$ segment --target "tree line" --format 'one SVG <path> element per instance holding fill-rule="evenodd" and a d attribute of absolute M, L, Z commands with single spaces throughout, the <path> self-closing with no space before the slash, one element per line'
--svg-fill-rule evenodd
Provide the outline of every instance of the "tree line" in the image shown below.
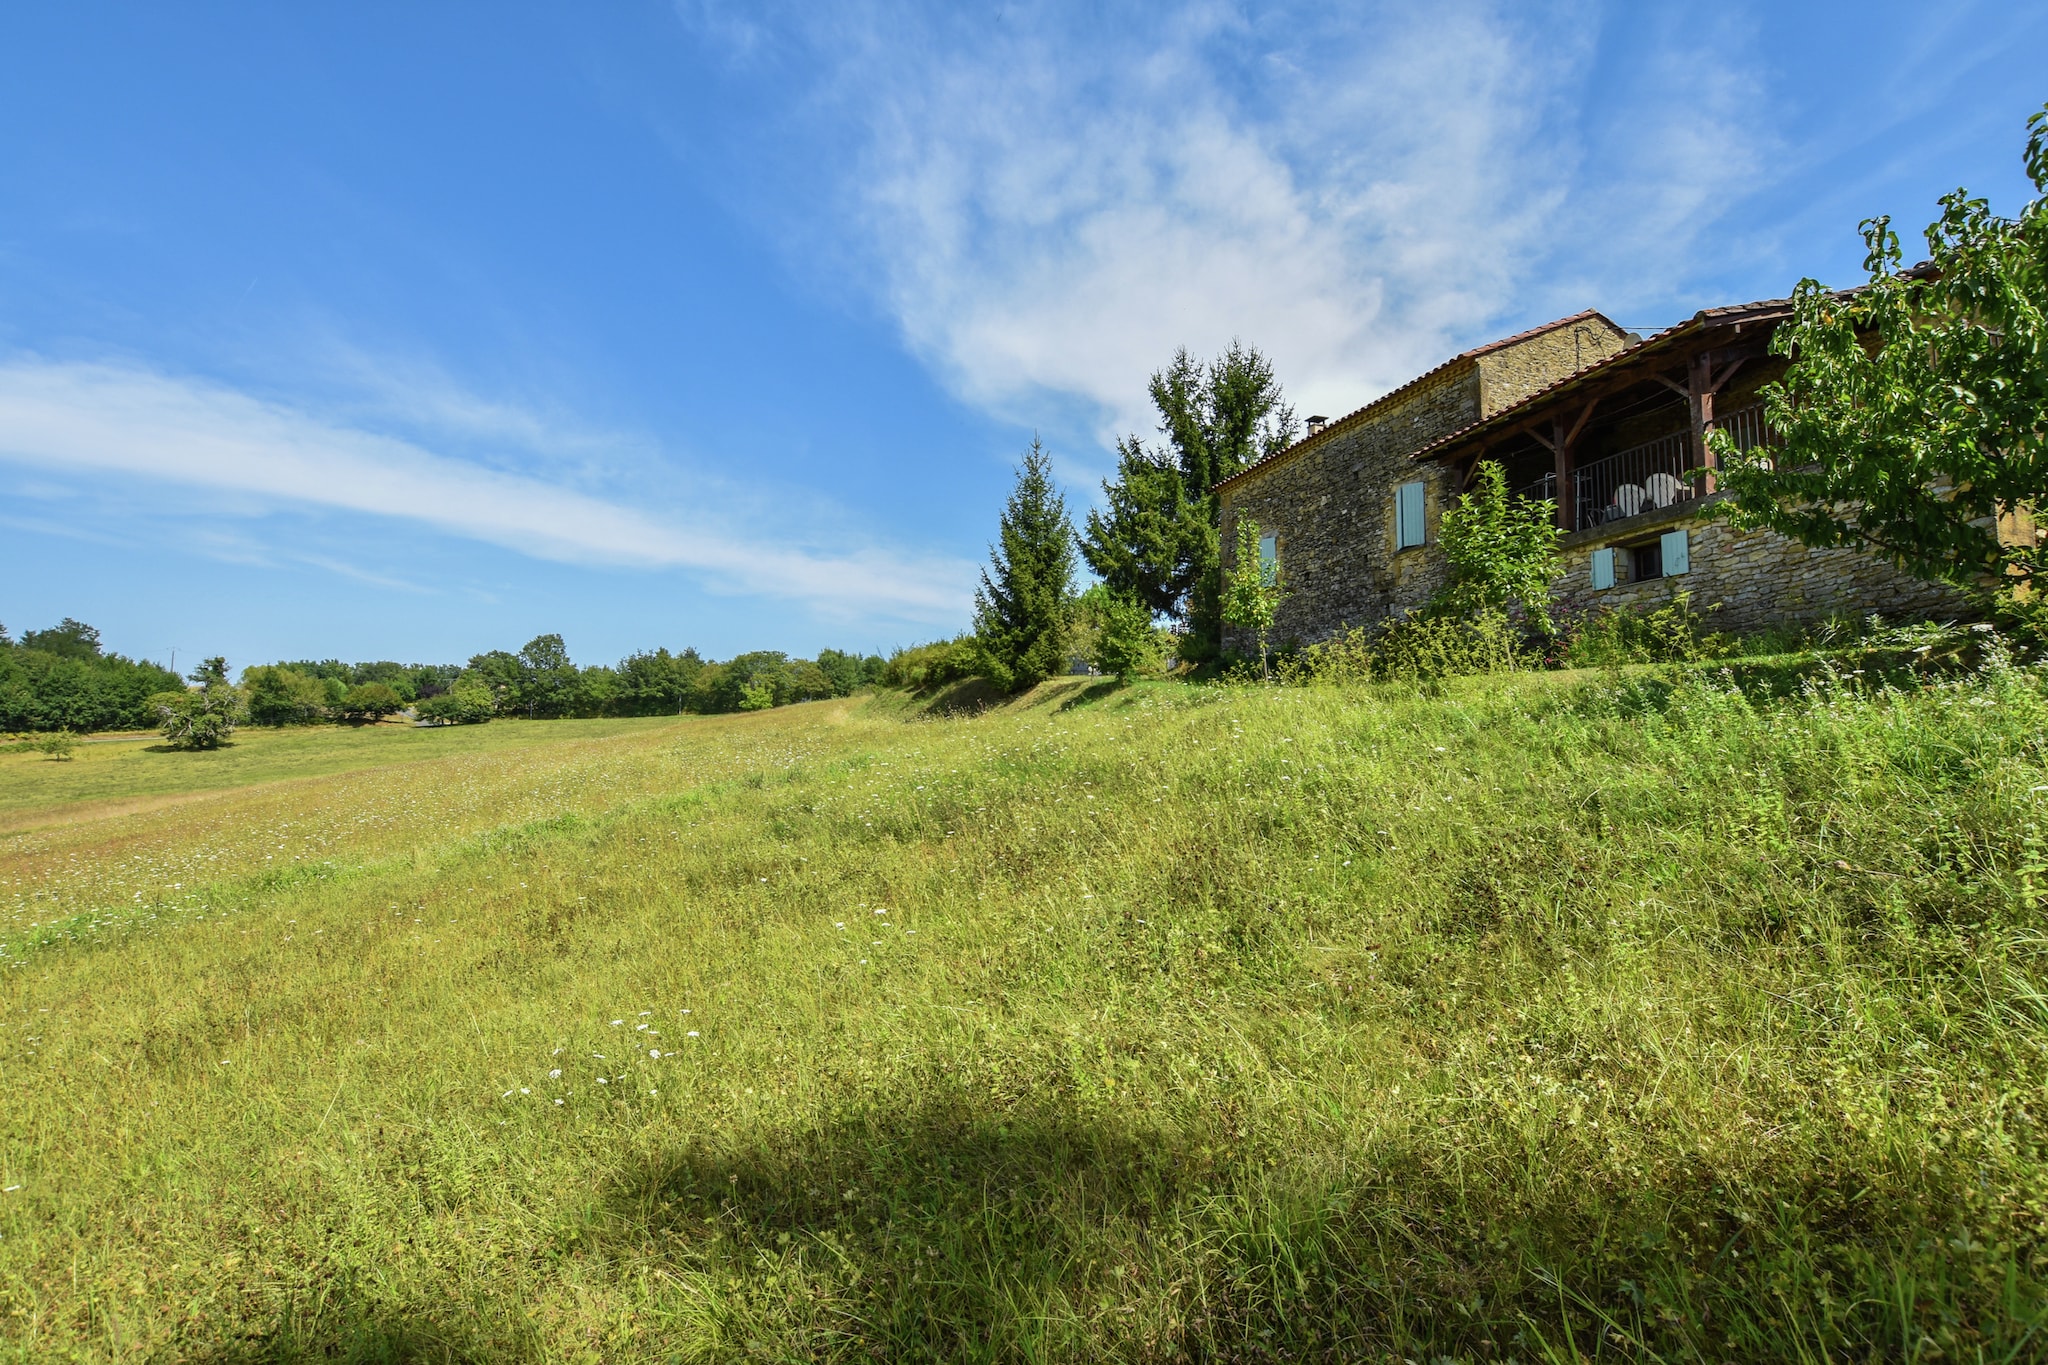
<path fill-rule="evenodd" d="M 481 723 L 500 716 L 540 719 L 734 712 L 842 696 L 881 681 L 887 667 L 882 657 L 827 649 L 808 660 L 777 651 L 751 651 L 721 662 L 703 658 L 695 649 L 638 651 L 615 664 L 577 665 L 559 634 L 539 635 L 517 651 L 491 650 L 460 664 L 295 660 L 247 667 L 234 682 L 225 658 L 209 658 L 184 679 L 164 666 L 105 651 L 97 629 L 68 617 L 57 626 L 13 638 L 0 626 L 0 731 L 74 733 L 164 727 L 175 743 L 206 748 L 239 723 L 273 726 L 373 722 L 404 711 L 430 723 Z"/>

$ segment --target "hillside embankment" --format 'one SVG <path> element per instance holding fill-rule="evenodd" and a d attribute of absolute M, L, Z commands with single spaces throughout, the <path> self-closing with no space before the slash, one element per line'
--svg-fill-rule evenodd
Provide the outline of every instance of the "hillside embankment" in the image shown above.
<path fill-rule="evenodd" d="M 0 1354 L 19 1359 L 664 1359 L 2023 1358 L 2040 1350 L 2048 1204 L 2041 1121 L 2048 1037 L 2042 802 L 2048 795 L 2048 688 L 1993 652 L 1988 667 L 1886 688 L 1835 666 L 1747 679 L 1713 670 L 1505 676 L 1414 688 L 1233 688 L 1063 680 L 1021 699 L 873 697 L 679 721 L 518 723 L 409 734 L 244 734 L 222 764 L 110 745 L 93 772 L 0 756 L 0 1049 Z"/>

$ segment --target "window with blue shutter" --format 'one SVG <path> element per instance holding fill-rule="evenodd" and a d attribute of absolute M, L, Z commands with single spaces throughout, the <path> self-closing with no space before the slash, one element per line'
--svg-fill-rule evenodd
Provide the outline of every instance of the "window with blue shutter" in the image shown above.
<path fill-rule="evenodd" d="M 1591 557 L 1591 587 L 1597 591 L 1615 587 L 1615 552 L 1611 547 L 1594 550 Z"/>
<path fill-rule="evenodd" d="M 1260 537 L 1258 544 L 1261 570 L 1270 573 L 1277 563 L 1277 535 L 1265 534 Z"/>
<path fill-rule="evenodd" d="M 1397 550 L 1424 545 L 1424 482 L 1417 481 L 1401 485 L 1397 490 L 1396 509 L 1397 531 Z"/>
<path fill-rule="evenodd" d="M 1687 531 L 1679 529 L 1661 535 L 1662 571 L 1665 577 L 1687 573 L 1689 569 L 1689 552 Z"/>

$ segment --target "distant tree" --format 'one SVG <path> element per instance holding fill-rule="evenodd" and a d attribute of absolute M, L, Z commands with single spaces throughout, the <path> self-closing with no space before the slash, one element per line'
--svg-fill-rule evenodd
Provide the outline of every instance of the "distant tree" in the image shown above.
<path fill-rule="evenodd" d="M 76 744 L 75 736 L 67 729 L 62 729 L 43 735 L 34 746 L 50 761 L 71 761 Z"/>
<path fill-rule="evenodd" d="M 21 643 L 24 648 L 41 651 L 62 658 L 86 660 L 97 659 L 102 655 L 100 632 L 94 627 L 67 617 L 54 627 L 25 633 Z"/>
<path fill-rule="evenodd" d="M 352 685 L 345 691 L 337 708 L 338 718 L 350 724 L 363 724 L 374 723 L 403 709 L 405 703 L 396 690 L 386 683 L 374 681 Z"/>
<path fill-rule="evenodd" d="M 834 682 L 817 663 L 807 660 L 796 660 L 791 663 L 789 670 L 788 701 L 820 700 L 844 694 L 836 690 Z"/>
<path fill-rule="evenodd" d="M 1517 601 L 1545 635 L 1550 634 L 1549 589 L 1561 571 L 1558 544 L 1564 533 L 1555 525 L 1555 503 L 1510 495 L 1502 465 L 1490 460 L 1478 464 L 1474 488 L 1444 512 L 1439 529 L 1440 544 L 1451 571 L 1451 581 L 1440 604 L 1462 614 L 1499 609 Z"/>
<path fill-rule="evenodd" d="M 480 679 L 468 674 L 456 678 L 450 688 L 418 703 L 417 714 L 421 720 L 434 724 L 476 724 L 489 722 L 494 712 L 494 698 L 488 686 Z"/>
<path fill-rule="evenodd" d="M 1868 283 L 1846 295 L 1804 279 L 1793 292 L 1792 315 L 1773 335 L 1771 349 L 1793 363 L 1764 393 L 1768 422 L 1782 438 L 1782 448 L 1740 451 L 1723 432 L 1712 438 L 1736 526 L 1768 528 L 1815 547 L 1851 546 L 1876 552 L 1917 575 L 1979 590 L 2024 588 L 2044 569 L 2044 548 L 2034 520 L 2048 491 L 2048 106 L 2029 119 L 2025 166 L 2037 194 L 2013 220 L 1993 215 L 1986 201 L 1959 189 L 1941 199 L 1942 215 L 1925 230 L 1930 268 L 1905 271 L 1897 237 L 1884 216 L 1863 222 Z"/>
<path fill-rule="evenodd" d="M 311 724 L 323 718 L 326 709 L 327 693 L 322 681 L 282 665 L 258 665 L 244 670 L 242 681 L 249 718 L 253 724 L 275 726 Z"/>
<path fill-rule="evenodd" d="M 1260 553 L 1260 526 L 1255 520 L 1243 516 L 1237 521 L 1234 551 L 1224 582 L 1221 605 L 1223 622 L 1253 633 L 1258 643 L 1262 677 L 1268 676 L 1268 641 L 1280 602 L 1285 594 L 1278 557 L 1268 563 Z"/>
<path fill-rule="evenodd" d="M 772 686 L 765 682 L 752 682 L 740 686 L 736 710 L 745 711 L 767 710 L 775 705 L 775 692 Z"/>
<path fill-rule="evenodd" d="M 826 649 L 819 652 L 816 659 L 816 666 L 829 682 L 832 696 L 847 696 L 858 690 L 865 683 L 863 661 L 859 656 L 832 649 Z"/>
<path fill-rule="evenodd" d="M 560 716 L 566 713 L 572 700 L 577 680 L 576 669 L 571 661 L 562 637 L 558 634 L 545 634 L 530 640 L 522 649 L 518 657 L 522 667 L 521 697 L 530 718 Z"/>
<path fill-rule="evenodd" d="M 984 672 L 1004 690 L 1022 690 L 1064 667 L 1074 559 L 1074 535 L 1064 501 L 1052 482 L 1050 458 L 1036 437 L 1017 472 L 1017 483 L 1001 517 L 999 543 L 991 548 L 991 566 L 983 571 L 976 597 L 975 634 Z"/>
<path fill-rule="evenodd" d="M 780 651 L 755 651 L 735 656 L 723 665 L 715 684 L 712 709 L 725 712 L 759 708 L 746 705 L 747 699 L 756 695 L 750 688 L 765 688 L 771 706 L 791 700 L 792 684 L 788 657 Z"/>
<path fill-rule="evenodd" d="M 194 686 L 180 691 L 159 693 L 153 700 L 160 719 L 162 733 L 173 747 L 191 750 L 217 749 L 234 729 L 240 717 L 241 695 L 228 681 L 227 660 L 218 656 L 207 659 L 188 677 Z"/>
<path fill-rule="evenodd" d="M 526 714 L 525 668 L 519 656 L 503 650 L 496 650 L 471 657 L 465 672 L 488 690 L 493 697 L 496 714 L 504 715 Z"/>
<path fill-rule="evenodd" d="M 696 678 L 705 665 L 694 649 L 686 649 L 680 654 L 672 654 L 665 648 L 629 656 L 618 664 L 618 704 L 623 713 L 637 715 L 673 715 L 694 708 Z"/>
<path fill-rule="evenodd" d="M 590 665 L 576 670 L 574 688 L 563 713 L 589 717 L 598 717 L 618 714 L 622 696 L 620 678 L 615 670 L 606 665 Z"/>

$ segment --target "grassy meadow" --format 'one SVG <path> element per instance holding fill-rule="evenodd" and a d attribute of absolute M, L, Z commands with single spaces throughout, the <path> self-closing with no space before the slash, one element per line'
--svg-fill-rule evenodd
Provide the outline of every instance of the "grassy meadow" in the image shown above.
<path fill-rule="evenodd" d="M 0 1360 L 80 1360 L 2022 1360 L 2048 1357 L 2048 942 L 2043 919 L 2048 679 L 1994 655 L 1982 671 L 1888 687 L 1844 670 L 1778 696 L 1715 669 L 1523 675 L 1414 687 L 1264 689 L 1062 681 L 977 716 L 941 716 L 896 693 L 726 717 L 249 733 L 215 756 L 83 744 L 74 763 L 0 755 Z"/>

